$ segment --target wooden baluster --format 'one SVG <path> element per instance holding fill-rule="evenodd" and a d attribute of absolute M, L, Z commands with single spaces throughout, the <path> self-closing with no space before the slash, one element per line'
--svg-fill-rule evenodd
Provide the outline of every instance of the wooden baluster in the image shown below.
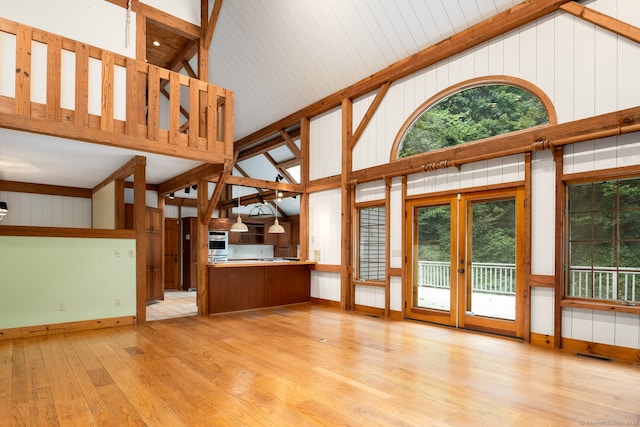
<path fill-rule="evenodd" d="M 18 25 L 16 35 L 16 69 L 15 92 L 15 113 L 19 115 L 30 116 L 31 114 L 31 57 L 32 33 L 32 28 L 22 25 Z"/>
<path fill-rule="evenodd" d="M 88 67 L 89 53 L 87 45 L 77 41 L 75 50 L 76 56 L 75 96 L 75 103 L 74 122 L 76 126 L 88 128 Z"/>
<path fill-rule="evenodd" d="M 101 110 L 101 130 L 108 132 L 114 132 L 114 61 L 114 57 L 113 53 L 106 51 L 102 51 L 102 87 Z"/>
<path fill-rule="evenodd" d="M 62 38 L 53 34 L 47 34 L 47 96 L 46 119 L 58 122 L 61 121 L 61 68 Z"/>

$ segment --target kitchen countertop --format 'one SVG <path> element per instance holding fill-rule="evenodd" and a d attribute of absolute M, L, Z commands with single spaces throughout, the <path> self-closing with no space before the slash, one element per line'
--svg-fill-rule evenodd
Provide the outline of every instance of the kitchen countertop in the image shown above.
<path fill-rule="evenodd" d="M 260 267 L 296 265 L 315 265 L 316 261 L 305 261 L 293 260 L 278 258 L 268 259 L 253 259 L 231 260 L 225 262 L 213 263 L 209 263 L 208 266 L 214 268 L 253 267 Z"/>

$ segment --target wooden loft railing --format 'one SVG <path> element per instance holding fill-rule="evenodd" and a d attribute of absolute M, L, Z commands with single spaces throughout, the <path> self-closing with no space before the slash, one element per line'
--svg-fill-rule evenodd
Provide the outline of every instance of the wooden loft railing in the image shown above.
<path fill-rule="evenodd" d="M 0 85 L 0 127 L 56 136 L 196 160 L 208 163 L 221 163 L 233 157 L 233 92 L 214 85 L 85 44 L 0 18 L 0 74 L 5 82 Z M 15 48 L 15 63 L 11 59 L 11 42 Z M 15 76 L 15 84 L 7 83 L 7 77 Z M 168 89 L 168 101 L 161 94 Z"/>

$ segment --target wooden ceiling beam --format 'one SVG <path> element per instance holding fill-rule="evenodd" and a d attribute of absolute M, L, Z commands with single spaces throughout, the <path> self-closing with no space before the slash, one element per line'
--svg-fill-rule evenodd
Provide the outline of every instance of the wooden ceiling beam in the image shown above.
<path fill-rule="evenodd" d="M 197 184 L 199 179 L 209 179 L 219 174 L 224 168 L 224 164 L 204 164 L 185 172 L 158 185 L 158 196 L 164 196 L 171 193 L 191 186 Z"/>
<path fill-rule="evenodd" d="M 281 175 L 290 183 L 295 183 L 296 181 L 288 172 L 285 168 L 281 167 L 273 158 L 269 153 L 264 153 L 265 158 L 266 158 L 279 173 Z"/>
<path fill-rule="evenodd" d="M 341 105 L 343 99 L 348 98 L 353 99 L 371 92 L 385 83 L 395 81 L 488 41 L 495 37 L 510 31 L 549 14 L 557 10 L 571 0 L 527 0 L 452 36 L 409 57 L 399 61 L 376 73 L 350 86 L 332 94 L 261 129 L 235 142 L 235 147 L 240 150 L 276 133 L 280 130 L 298 124 L 301 118 L 316 116 Z"/>
<path fill-rule="evenodd" d="M 288 133 L 281 129 L 279 133 L 283 139 L 286 145 L 296 158 L 300 159 L 300 150 L 295 143 L 291 137 Z"/>
<path fill-rule="evenodd" d="M 375 97 L 357 128 L 351 137 L 349 143 L 349 149 L 352 151 L 362 134 L 368 125 L 374 114 L 384 98 L 391 84 L 390 82 L 385 82 L 379 89 Z"/>
<path fill-rule="evenodd" d="M 92 190 L 83 188 L 62 186 L 30 183 L 13 181 L 0 180 L 0 191 L 15 192 L 34 194 L 52 195 L 73 197 L 86 198 L 92 198 Z"/>
<path fill-rule="evenodd" d="M 278 183 L 271 181 L 257 179 L 230 175 L 226 178 L 225 183 L 232 185 L 236 185 L 248 187 L 252 187 L 258 189 L 267 189 L 293 192 L 294 193 L 300 193 L 304 191 L 304 188 L 299 184 Z"/>
<path fill-rule="evenodd" d="M 588 8 L 579 4 L 574 1 L 571 1 L 561 6 L 560 9 L 579 18 L 627 38 L 632 41 L 640 44 L 640 28 L 634 26 L 615 18 L 609 16 L 590 8 Z"/>
<path fill-rule="evenodd" d="M 255 147 L 247 149 L 241 152 L 238 161 L 246 160 L 247 159 L 259 155 L 286 144 L 286 143 L 281 134 L 272 139 L 264 142 L 260 144 Z M 287 133 L 291 139 L 299 137 L 300 133 L 300 129 L 296 129 Z M 278 132 L 281 130 L 279 128 Z"/>
<path fill-rule="evenodd" d="M 209 50 L 222 6 L 223 0 L 215 0 L 215 1 L 211 15 L 207 23 L 206 28 L 202 28 L 202 36 L 204 49 Z M 202 0 L 202 5 L 206 6 L 206 10 L 208 10 L 208 0 Z"/>
<path fill-rule="evenodd" d="M 138 166 L 142 164 L 146 165 L 146 158 L 143 156 L 133 156 L 132 158 L 119 168 L 94 187 L 92 190 L 93 194 L 116 179 L 124 179 L 134 174 Z"/>

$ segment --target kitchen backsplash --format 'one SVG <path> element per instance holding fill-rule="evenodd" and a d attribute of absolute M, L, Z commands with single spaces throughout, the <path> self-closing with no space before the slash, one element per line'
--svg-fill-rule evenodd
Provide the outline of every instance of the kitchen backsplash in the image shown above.
<path fill-rule="evenodd" d="M 270 258 L 274 257 L 274 249 L 273 245 L 251 245 L 247 244 L 235 245 L 231 244 L 229 247 L 229 259 L 237 259 L 260 258 Z"/>

